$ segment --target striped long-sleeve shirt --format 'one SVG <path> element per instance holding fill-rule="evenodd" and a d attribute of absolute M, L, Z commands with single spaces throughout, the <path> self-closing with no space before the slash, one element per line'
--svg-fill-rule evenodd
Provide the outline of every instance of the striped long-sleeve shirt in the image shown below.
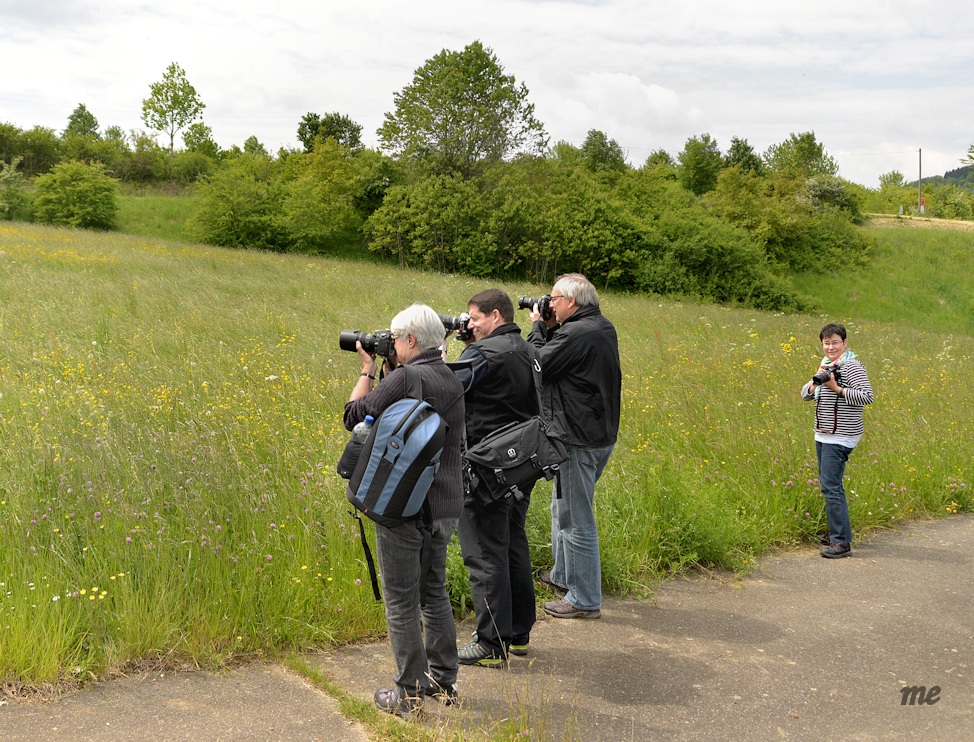
<path fill-rule="evenodd" d="M 850 360 L 842 365 L 839 370 L 839 385 L 844 388 L 844 398 L 823 385 L 816 399 L 815 388 L 810 382 L 803 387 L 801 395 L 804 401 L 816 401 L 814 425 L 816 432 L 850 437 L 862 435 L 864 431 L 863 416 L 863 407 L 874 402 L 874 394 L 865 367 L 857 360 Z"/>

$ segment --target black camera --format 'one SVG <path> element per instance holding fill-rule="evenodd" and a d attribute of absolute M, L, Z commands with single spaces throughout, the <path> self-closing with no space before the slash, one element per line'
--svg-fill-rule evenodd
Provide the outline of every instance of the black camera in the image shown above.
<path fill-rule="evenodd" d="M 360 342 L 364 350 L 371 354 L 387 357 L 395 356 L 394 340 L 390 329 L 381 329 L 369 334 L 358 330 L 342 330 L 339 337 L 340 350 L 356 352 L 356 342 Z"/>
<path fill-rule="evenodd" d="M 812 377 L 812 383 L 816 385 L 821 385 L 826 383 L 831 377 L 835 376 L 836 383 L 840 383 L 840 377 L 838 368 L 827 366 Z"/>
<path fill-rule="evenodd" d="M 518 296 L 518 309 L 533 309 L 534 305 L 537 304 L 542 319 L 546 321 L 550 319 L 552 315 L 550 303 L 551 301 L 551 296 L 547 294 L 539 298 L 533 297 Z"/>
<path fill-rule="evenodd" d="M 438 315 L 447 332 L 457 331 L 457 339 L 465 341 L 473 338 L 473 332 L 469 326 L 470 316 L 466 311 L 458 316 L 454 316 L 441 314 Z"/>

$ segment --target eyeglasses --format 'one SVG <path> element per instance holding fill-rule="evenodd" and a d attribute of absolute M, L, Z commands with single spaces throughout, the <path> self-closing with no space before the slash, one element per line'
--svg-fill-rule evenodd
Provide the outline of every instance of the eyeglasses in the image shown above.
<path fill-rule="evenodd" d="M 830 341 L 823 341 L 823 346 L 827 348 L 836 347 L 840 347 L 847 341 L 840 341 L 836 342 Z"/>
<path fill-rule="evenodd" d="M 563 295 L 550 295 L 550 301 L 556 301 L 554 300 L 560 299 L 567 298 Z"/>

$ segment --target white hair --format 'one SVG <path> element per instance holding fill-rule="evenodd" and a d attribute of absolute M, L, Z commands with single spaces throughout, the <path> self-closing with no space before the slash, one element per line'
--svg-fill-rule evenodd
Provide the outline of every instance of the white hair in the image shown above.
<path fill-rule="evenodd" d="M 390 326 L 390 330 L 397 335 L 404 336 L 409 333 L 415 336 L 418 346 L 423 349 L 436 348 L 442 344 L 446 334 L 444 326 L 437 313 L 429 306 L 417 303 L 403 310 L 394 317 Z"/>
<path fill-rule="evenodd" d="M 581 274 L 574 273 L 562 275 L 556 279 L 553 289 L 558 289 L 566 298 L 574 298 L 578 306 L 599 306 L 599 297 L 593 284 Z"/>

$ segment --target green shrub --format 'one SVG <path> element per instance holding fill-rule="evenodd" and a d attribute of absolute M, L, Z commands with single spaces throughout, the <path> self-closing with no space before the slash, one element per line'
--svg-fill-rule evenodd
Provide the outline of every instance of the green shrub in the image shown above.
<path fill-rule="evenodd" d="M 206 177 L 215 169 L 215 160 L 203 153 L 186 150 L 176 153 L 170 164 L 170 176 L 175 180 L 184 184 L 191 184 Z"/>
<path fill-rule="evenodd" d="M 0 219 L 8 220 L 28 221 L 30 216 L 30 197 L 23 174 L 16 170 L 21 158 L 13 158 L 12 163 L 0 162 Z"/>
<path fill-rule="evenodd" d="M 34 218 L 40 222 L 54 225 L 98 229 L 115 229 L 118 209 L 117 198 L 117 181 L 106 174 L 104 166 L 99 163 L 88 164 L 77 161 L 66 161 L 58 164 L 47 174 L 37 178 L 33 206 Z"/>
<path fill-rule="evenodd" d="M 285 249 L 288 243 L 286 232 L 280 223 L 283 203 L 279 173 L 274 163 L 266 156 L 240 155 L 225 162 L 219 170 L 200 187 L 200 206 L 193 219 L 192 230 L 198 239 L 207 244 L 223 246 L 280 250 Z"/>

